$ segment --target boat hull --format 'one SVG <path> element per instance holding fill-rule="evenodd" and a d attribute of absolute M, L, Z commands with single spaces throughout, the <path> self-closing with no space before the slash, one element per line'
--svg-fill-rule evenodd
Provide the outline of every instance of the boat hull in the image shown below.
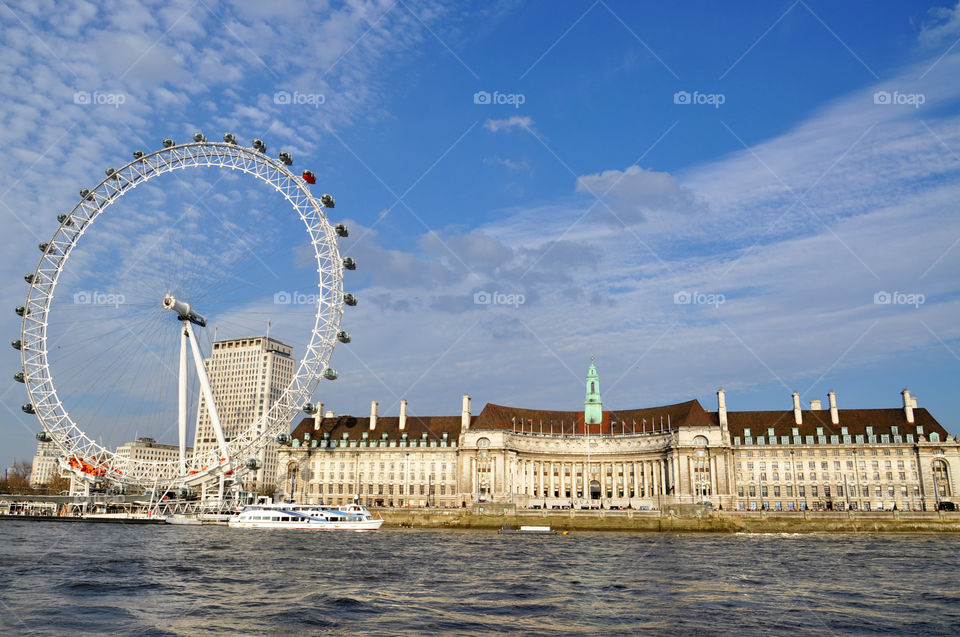
<path fill-rule="evenodd" d="M 263 529 L 286 529 L 319 531 L 323 530 L 340 531 L 346 530 L 357 531 L 376 531 L 385 521 L 381 519 L 374 520 L 354 521 L 320 521 L 286 522 L 258 521 L 248 521 L 230 520 L 227 525 L 232 528 Z"/>

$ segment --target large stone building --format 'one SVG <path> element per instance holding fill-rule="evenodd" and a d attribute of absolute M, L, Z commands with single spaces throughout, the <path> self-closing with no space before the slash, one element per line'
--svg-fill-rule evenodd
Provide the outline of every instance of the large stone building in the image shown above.
<path fill-rule="evenodd" d="M 247 337 L 213 342 L 211 357 L 205 360 L 206 369 L 224 436 L 228 442 L 241 431 L 263 416 L 291 382 L 295 366 L 291 347 L 269 337 Z M 259 491 L 271 488 L 277 481 L 277 443 L 271 439 L 262 451 L 261 466 L 251 478 L 248 487 Z M 203 395 L 199 399 L 194 445 L 197 455 L 216 448 L 218 444 Z"/>
<path fill-rule="evenodd" d="M 303 420 L 294 430 L 291 444 L 280 448 L 280 494 L 305 502 L 343 504 L 356 497 L 370 506 L 462 506 L 478 502 L 503 502 L 523 507 L 663 509 L 672 506 L 708 503 L 728 510 L 883 509 L 935 509 L 943 502 L 954 502 L 960 459 L 960 443 L 904 390 L 902 409 L 839 409 L 832 391 L 826 410 L 816 401 L 803 410 L 796 393 L 792 411 L 728 412 L 724 390 L 717 391 L 717 410 L 707 412 L 697 400 L 651 408 L 617 411 L 602 409 L 597 369 L 590 365 L 584 411 L 544 411 L 487 404 L 478 416 L 471 413 L 470 396 L 464 396 L 460 417 L 407 417 L 405 400 L 399 417 L 379 417 L 375 401 L 369 417 L 321 415 Z"/>
<path fill-rule="evenodd" d="M 33 459 L 30 477 L 30 485 L 35 488 L 49 484 L 58 473 L 58 459 L 62 454 L 58 446 L 48 437 L 44 434 L 38 437 L 37 449 Z"/>
<path fill-rule="evenodd" d="M 138 437 L 136 440 L 119 445 L 115 452 L 117 456 L 135 461 L 156 462 L 172 462 L 179 459 L 179 445 L 158 443 L 151 437 Z M 187 455 L 192 455 L 192 447 L 187 447 Z"/>

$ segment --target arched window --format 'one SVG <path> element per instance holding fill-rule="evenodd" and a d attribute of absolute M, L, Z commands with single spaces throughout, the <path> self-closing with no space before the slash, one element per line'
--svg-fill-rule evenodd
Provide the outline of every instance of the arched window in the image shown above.
<path fill-rule="evenodd" d="M 931 442 L 938 442 L 940 441 L 940 437 L 938 432 L 933 432 L 930 434 L 930 438 L 929 438 Z"/>
<path fill-rule="evenodd" d="M 595 393 L 596 391 L 595 386 L 595 382 L 593 381 L 591 381 L 590 388 L 591 393 Z"/>
<path fill-rule="evenodd" d="M 490 440 L 487 438 L 479 438 L 477 441 L 477 446 L 482 448 L 483 447 L 489 447 L 490 445 Z"/>
<path fill-rule="evenodd" d="M 936 459 L 932 464 L 934 483 L 938 494 L 940 498 L 947 497 L 952 497 L 952 492 L 949 475 L 949 467 L 946 461 L 941 459 Z"/>

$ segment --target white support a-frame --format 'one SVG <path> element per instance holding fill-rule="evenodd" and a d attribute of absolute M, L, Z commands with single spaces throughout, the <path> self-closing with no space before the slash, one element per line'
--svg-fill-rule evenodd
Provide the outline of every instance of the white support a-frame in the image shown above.
<path fill-rule="evenodd" d="M 179 391 L 180 402 L 179 407 L 180 419 L 179 423 L 180 451 L 181 466 L 185 469 L 186 465 L 186 355 L 187 343 L 189 343 L 201 389 L 220 450 L 220 457 L 229 464 L 230 460 L 226 441 L 216 407 L 212 391 L 205 368 L 204 362 L 190 320 L 183 320 L 181 334 L 181 349 Z M 224 469 L 229 471 L 229 466 Z"/>

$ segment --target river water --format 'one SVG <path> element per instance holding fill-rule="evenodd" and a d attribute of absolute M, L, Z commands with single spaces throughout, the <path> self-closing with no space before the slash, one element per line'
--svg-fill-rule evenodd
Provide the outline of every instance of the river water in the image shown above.
<path fill-rule="evenodd" d="M 229 529 L 221 526 L 187 527 L 1 521 L 0 526 L 0 630 L 5 634 L 122 634 L 133 635 L 220 634 L 523 634 L 878 634 L 905 635 L 960 634 L 960 538 L 952 536 L 809 535 L 750 535 L 573 533 L 567 536 L 502 536 L 490 531 L 384 529 L 370 534 Z"/>

